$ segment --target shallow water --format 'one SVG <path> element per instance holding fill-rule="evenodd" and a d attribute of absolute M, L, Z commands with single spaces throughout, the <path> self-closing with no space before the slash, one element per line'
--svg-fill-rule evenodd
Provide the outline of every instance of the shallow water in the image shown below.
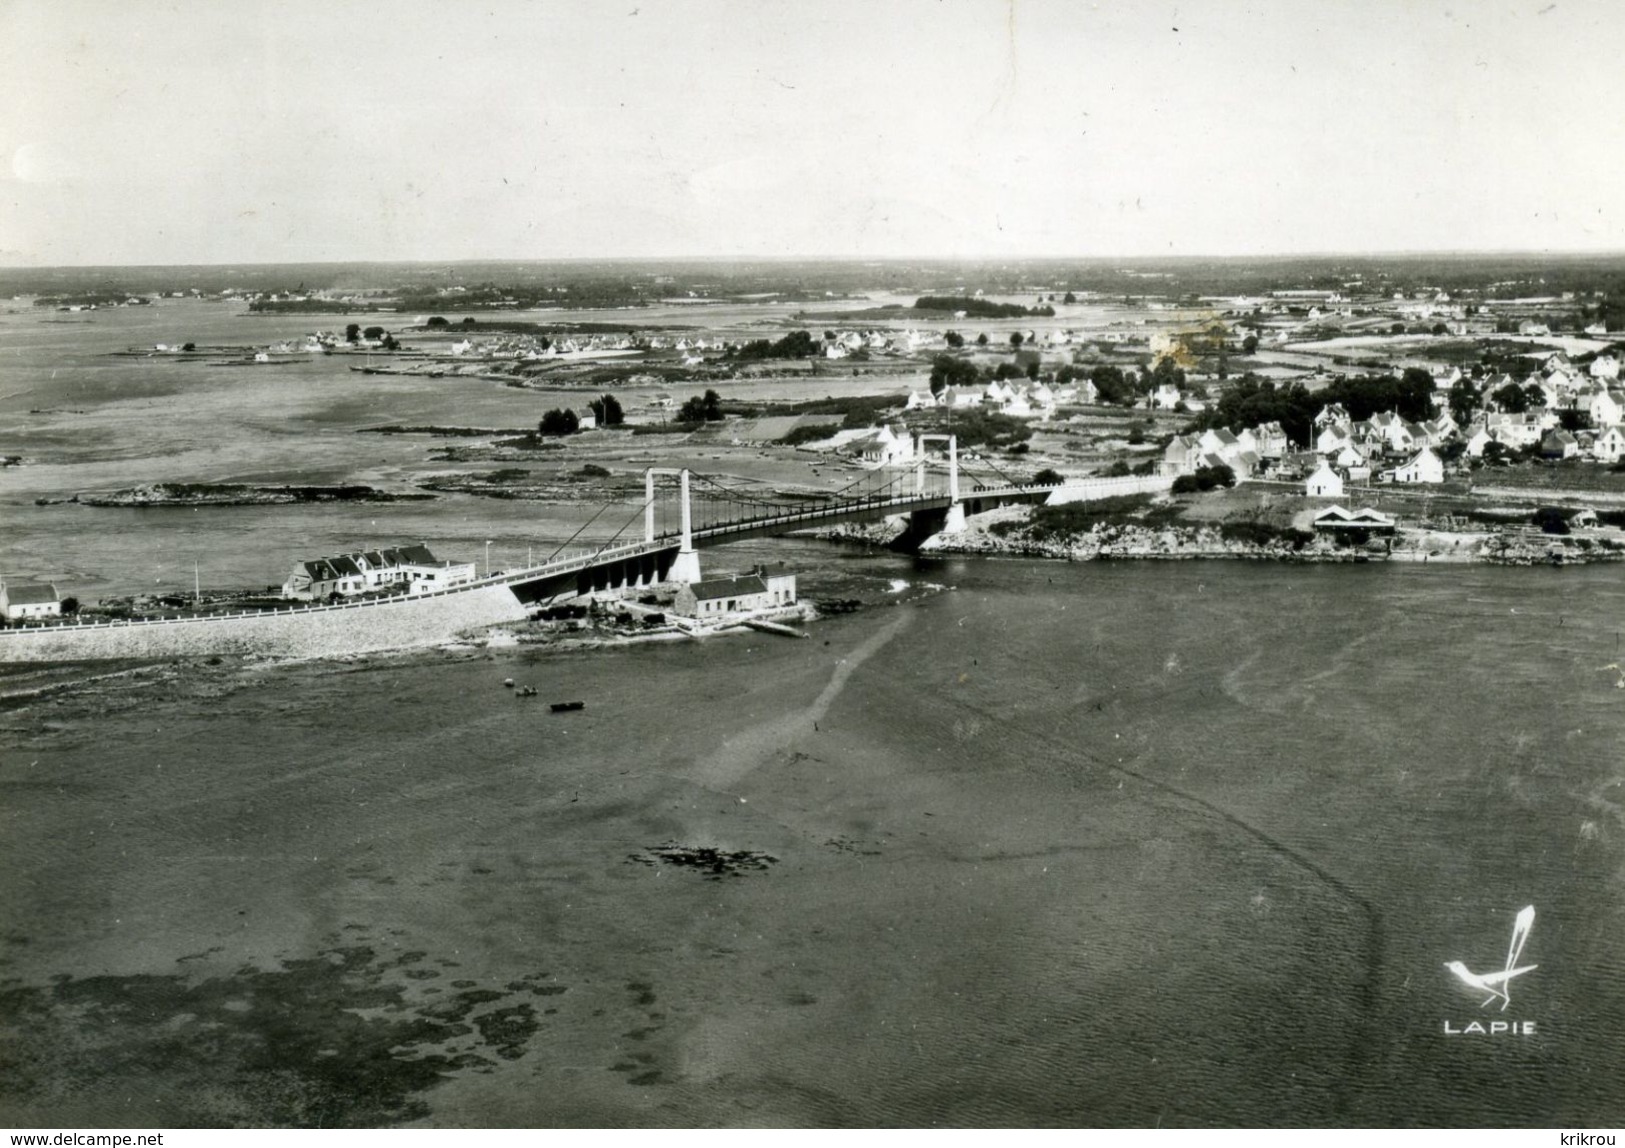
<path fill-rule="evenodd" d="M 1614 661 L 1623 593 L 1609 572 L 909 560 L 802 543 L 761 544 L 833 592 L 866 597 L 871 609 L 815 625 L 810 643 L 752 636 L 562 655 L 519 651 L 272 671 L 203 670 L 131 707 L 92 713 L 70 700 L 12 717 L 5 760 L 7 972 L 36 1066 L 11 1104 L 95 1123 L 101 1092 L 129 1082 L 131 1055 L 175 1034 L 121 1006 L 138 988 L 181 1032 L 238 992 L 262 1002 L 210 1040 L 239 1076 L 186 1055 L 154 1073 L 141 1116 L 159 1123 L 310 1119 L 293 1097 L 320 1094 L 329 1121 L 454 1124 L 1045 1125 L 1616 1125 L 1620 1119 L 1621 705 Z M 445 1076 L 392 1067 L 379 1029 L 335 1046 L 360 1076 L 391 1082 L 394 1107 L 348 1095 L 306 1052 L 337 1026 L 346 996 L 411 1029 Z M 1537 1022 L 1534 1037 L 1444 1036 L 1442 1024 L 1494 1018 L 1442 966 L 1498 967 L 1518 907 L 1539 911 L 1508 1018 Z M 671 844 L 773 858 L 725 878 L 646 862 Z M 280 990 L 302 1001 L 319 953 L 344 974 L 297 1009 L 299 1035 L 260 1055 Z M 500 688 L 504 676 L 589 704 L 580 715 L 547 715 Z M 66 1064 L 52 1042 L 71 1016 L 98 1055 Z M 451 1020 L 426 988 L 466 979 Z M 892 579 L 954 587 L 941 593 L 888 593 Z M 523 1013 L 539 983 L 567 989 Z"/>

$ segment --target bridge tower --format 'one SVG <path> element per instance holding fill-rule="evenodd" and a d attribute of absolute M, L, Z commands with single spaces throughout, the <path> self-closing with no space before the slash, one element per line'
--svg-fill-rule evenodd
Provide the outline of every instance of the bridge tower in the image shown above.
<path fill-rule="evenodd" d="M 702 576 L 698 554 L 693 545 L 690 488 L 690 475 L 688 469 L 648 468 L 646 473 L 645 542 L 655 542 L 655 476 L 659 474 L 680 475 L 681 529 L 680 549 L 669 574 L 669 580 L 691 584 L 700 581 Z"/>
<path fill-rule="evenodd" d="M 922 434 L 917 439 L 916 453 L 922 458 L 919 482 L 923 483 L 923 457 L 927 441 L 943 441 L 947 443 L 949 467 L 949 488 L 950 504 L 947 510 L 946 523 L 941 533 L 956 534 L 963 533 L 967 527 L 964 507 L 960 497 L 956 437 L 952 435 Z"/>

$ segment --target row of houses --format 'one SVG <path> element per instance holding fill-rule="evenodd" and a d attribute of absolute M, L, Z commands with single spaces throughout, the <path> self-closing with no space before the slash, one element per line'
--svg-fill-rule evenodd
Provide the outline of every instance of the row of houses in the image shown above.
<path fill-rule="evenodd" d="M 326 599 L 333 596 L 346 597 L 382 590 L 404 588 L 411 593 L 425 593 L 440 590 L 473 581 L 477 575 L 474 563 L 460 563 L 438 560 L 425 544 L 416 544 L 403 547 L 361 551 L 297 562 L 281 590 L 285 598 L 309 601 Z"/>
<path fill-rule="evenodd" d="M 1040 381 L 1022 383 L 1017 380 L 994 380 L 984 385 L 959 387 L 951 385 L 936 395 L 929 390 L 910 391 L 904 409 L 961 409 L 980 408 L 1017 418 L 1046 419 L 1053 417 L 1059 404 L 1093 404 L 1098 396 L 1096 386 L 1085 378 L 1068 384 L 1053 386 Z"/>

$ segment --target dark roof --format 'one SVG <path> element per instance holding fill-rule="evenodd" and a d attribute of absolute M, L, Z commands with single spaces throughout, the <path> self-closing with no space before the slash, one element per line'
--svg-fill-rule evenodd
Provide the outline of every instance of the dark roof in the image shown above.
<path fill-rule="evenodd" d="M 438 561 L 425 544 L 415 544 L 399 548 L 399 557 L 403 562 L 416 565 L 439 565 Z"/>
<path fill-rule="evenodd" d="M 756 575 L 749 575 L 737 578 L 709 580 L 693 583 L 690 588 L 696 600 L 712 600 L 736 596 L 766 593 L 767 589 L 762 578 Z"/>
<path fill-rule="evenodd" d="M 54 585 L 37 583 L 5 583 L 8 602 L 13 605 L 27 605 L 53 603 L 59 601 L 59 595 Z"/>
<path fill-rule="evenodd" d="M 329 559 L 328 563 L 339 577 L 359 576 L 363 571 L 351 556 L 346 555 Z"/>

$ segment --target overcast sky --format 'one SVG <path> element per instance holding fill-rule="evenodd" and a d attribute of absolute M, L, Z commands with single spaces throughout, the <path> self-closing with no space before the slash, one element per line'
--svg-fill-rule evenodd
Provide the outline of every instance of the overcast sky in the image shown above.
<path fill-rule="evenodd" d="M 629 256 L 1050 256 L 1496 250 L 1625 251 L 1625 5 L 1612 0 L 1200 0 L 1088 3 L 1083 0 L 834 0 L 799 4 L 705 0 L 233 3 L 0 0 L 0 262 L 6 265 Z"/>

